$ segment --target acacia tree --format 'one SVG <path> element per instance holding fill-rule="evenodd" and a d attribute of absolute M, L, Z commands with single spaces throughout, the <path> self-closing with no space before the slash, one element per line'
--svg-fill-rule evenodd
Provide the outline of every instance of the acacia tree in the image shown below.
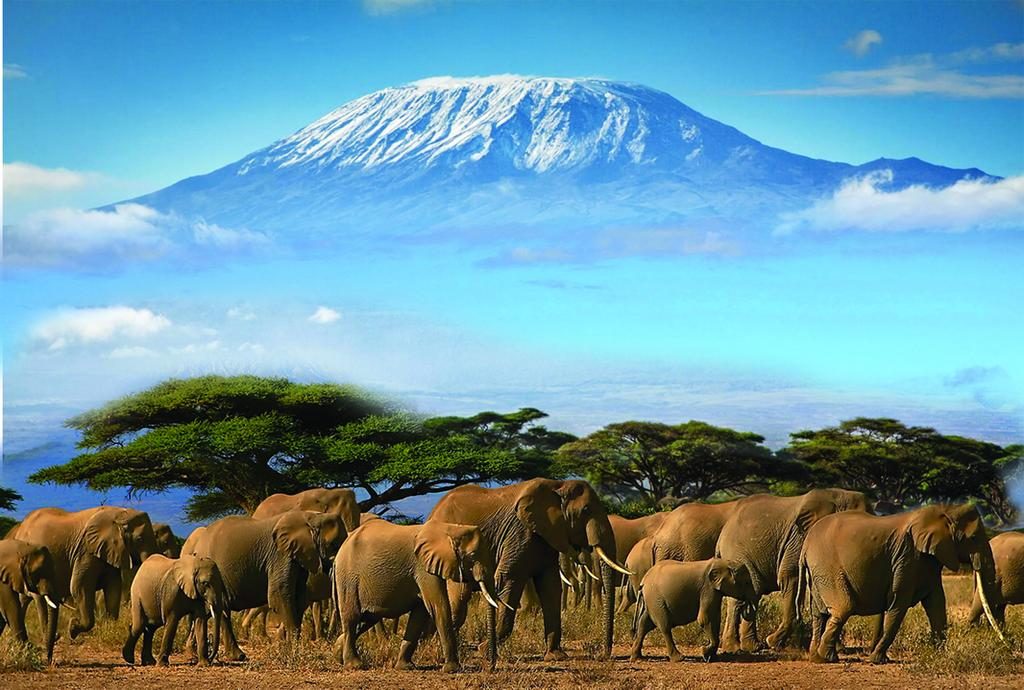
<path fill-rule="evenodd" d="M 21 495 L 13 490 L 4 487 L 0 487 L 0 510 L 13 511 L 16 502 L 22 499 Z"/>
<path fill-rule="evenodd" d="M 558 452 L 557 468 L 563 473 L 583 476 L 597 487 L 599 491 L 621 503 L 640 500 L 652 508 L 664 499 L 704 499 L 719 491 L 741 491 L 777 479 L 795 478 L 800 474 L 799 466 L 775 457 L 763 444 L 764 438 L 754 433 L 738 431 L 697 421 L 673 425 L 653 422 L 629 421 L 609 425 L 577 441 L 565 445 Z"/>
<path fill-rule="evenodd" d="M 793 434 L 787 452 L 809 465 L 819 482 L 827 482 L 862 491 L 879 500 L 903 507 L 929 502 L 978 501 L 1002 521 L 1013 520 L 1013 507 L 1007 498 L 1000 463 L 1007 455 L 1007 450 L 995 444 L 958 436 L 945 436 L 930 427 L 908 426 L 891 418 L 856 418 L 825 429 L 800 431 Z"/>
<path fill-rule="evenodd" d="M 546 415 L 535 409 L 508 414 L 486 413 L 468 418 L 420 419 L 354 386 L 296 383 L 279 378 L 205 376 L 197 378 L 171 380 L 70 419 L 67 425 L 83 433 L 78 445 L 85 451 L 65 464 L 46 468 L 32 475 L 31 482 L 80 483 L 99 491 L 124 486 L 130 495 L 182 487 L 193 490 L 185 512 L 194 521 L 235 512 L 252 512 L 263 499 L 274 492 L 294 492 L 315 486 L 344 486 L 364 489 L 369 496 L 360 503 L 363 511 L 409 496 L 444 490 L 464 483 L 544 474 L 554 448 L 567 439 L 532 423 Z"/>

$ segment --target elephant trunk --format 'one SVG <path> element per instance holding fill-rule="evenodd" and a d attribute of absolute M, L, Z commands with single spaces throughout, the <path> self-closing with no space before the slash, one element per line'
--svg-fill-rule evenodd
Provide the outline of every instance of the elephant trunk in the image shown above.
<path fill-rule="evenodd" d="M 497 608 L 493 606 L 487 606 L 488 647 L 489 667 L 490 671 L 494 671 L 496 667 L 497 657 L 497 637 L 496 628 Z"/>
<path fill-rule="evenodd" d="M 601 569 L 604 592 L 604 609 L 603 613 L 604 629 L 604 657 L 610 659 L 611 657 L 614 632 L 614 622 L 616 579 L 615 575 L 611 567 L 606 563 L 602 563 Z"/>
<path fill-rule="evenodd" d="M 614 535 L 606 518 L 600 521 L 592 517 L 587 523 L 586 528 L 588 543 L 594 553 L 603 563 L 619 573 L 627 576 L 633 574 L 614 560 L 617 556 Z"/>
<path fill-rule="evenodd" d="M 55 607 L 48 612 L 47 620 L 46 643 L 47 663 L 52 665 L 53 661 L 53 652 L 57 635 L 59 612 L 59 607 Z M 43 602 L 37 602 L 37 606 L 43 606 Z"/>

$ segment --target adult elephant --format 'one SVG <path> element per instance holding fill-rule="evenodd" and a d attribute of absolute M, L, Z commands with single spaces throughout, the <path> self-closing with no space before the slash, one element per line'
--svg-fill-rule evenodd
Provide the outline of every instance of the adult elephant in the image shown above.
<path fill-rule="evenodd" d="M 478 526 L 492 549 L 496 569 L 495 582 L 500 600 L 510 606 L 488 611 L 496 616 L 499 641 L 508 637 L 514 625 L 515 613 L 527 581 L 533 580 L 541 603 L 546 646 L 545 660 L 566 659 L 561 642 L 559 553 L 574 555 L 579 551 L 591 551 L 602 560 L 602 574 L 605 585 L 604 610 L 604 651 L 610 656 L 614 621 L 614 588 L 617 583 L 612 569 L 629 573 L 615 562 L 615 540 L 607 515 L 596 493 L 588 483 L 579 480 L 563 481 L 536 479 L 494 489 L 469 484 L 452 490 L 441 499 L 430 514 L 430 519 Z M 448 582 L 456 629 L 464 623 L 472 585 Z"/>
<path fill-rule="evenodd" d="M 336 515 L 341 518 L 347 531 L 354 531 L 360 524 L 360 512 L 354 491 L 344 488 L 314 488 L 294 494 L 275 493 L 262 501 L 251 516 L 257 519 L 273 517 L 291 510 L 302 510 Z"/>
<path fill-rule="evenodd" d="M 868 512 L 868 503 L 864 493 L 839 489 L 814 489 L 800 496 L 784 497 L 766 494 L 753 495 L 736 501 L 731 513 L 722 528 L 716 547 L 716 557 L 737 561 L 747 566 L 759 597 L 781 590 L 780 624 L 766 639 L 768 645 L 776 649 L 783 644 L 791 632 L 796 616 L 796 603 L 800 554 L 807 531 L 820 519 L 833 513 L 848 511 Z M 759 646 L 755 622 L 743 620 L 741 641 L 741 623 L 737 603 L 729 599 L 723 650 L 732 651 L 740 647 L 751 652 Z"/>
<path fill-rule="evenodd" d="M 740 499 L 717 504 L 690 503 L 682 505 L 669 512 L 659 528 L 652 535 L 652 551 L 654 563 L 664 560 L 689 561 L 707 560 L 714 557 L 718 540 L 726 523 L 732 515 L 740 501 Z"/>
<path fill-rule="evenodd" d="M 76 612 L 69 625 L 69 635 L 72 640 L 80 633 L 91 630 L 95 622 L 96 592 L 102 590 L 107 614 L 116 620 L 120 609 L 124 572 L 136 567 L 157 550 L 156 539 L 148 513 L 126 508 L 103 506 L 71 513 L 58 508 L 42 508 L 29 513 L 11 536 L 16 539 L 47 547 L 53 559 L 55 574 L 54 581 L 57 594 L 63 600 L 70 596 L 74 601 Z M 42 630 L 55 626 L 60 609 L 50 609 L 36 600 Z"/>
<path fill-rule="evenodd" d="M 157 552 L 168 558 L 179 558 L 181 550 L 181 544 L 169 525 L 162 523 L 152 523 L 157 545 Z"/>
<path fill-rule="evenodd" d="M 886 663 L 887 654 L 908 609 L 921 602 L 928 619 L 934 641 L 944 640 L 947 623 L 946 601 L 942 583 L 942 567 L 956 571 L 964 564 L 970 564 L 974 571 L 980 602 L 987 611 L 992 609 L 987 603 L 996 596 L 994 559 L 980 514 L 972 505 L 933 505 L 898 515 L 878 516 L 849 512 L 824 517 L 808 530 L 800 561 L 801 583 L 808 585 L 812 618 L 811 658 L 815 661 L 837 661 L 836 644 L 846 620 L 853 615 L 884 615 L 882 637 L 875 642 L 870 657 L 871 663 Z M 990 623 L 999 630 L 990 615 Z"/>
<path fill-rule="evenodd" d="M 1008 604 L 1024 604 L 1024 533 L 1016 532 L 1006 532 L 993 537 L 989 542 L 994 561 L 995 573 L 995 586 L 988 598 L 992 614 L 999 625 L 1003 626 L 1005 622 L 1005 609 Z M 982 591 L 978 588 L 976 581 L 971 611 L 968 620 L 971 625 L 977 624 L 983 613 Z"/>
<path fill-rule="evenodd" d="M 16 638 L 23 642 L 28 640 L 24 617 L 25 610 L 22 604 L 22 597 L 31 597 L 56 610 L 61 598 L 56 590 L 54 563 L 48 548 L 11 538 L 0 540 L 0 635 L 7 626 Z M 53 648 L 56 637 L 56 615 L 50 615 L 53 623 L 46 632 L 47 661 L 52 661 Z"/>
<path fill-rule="evenodd" d="M 215 562 L 223 580 L 227 599 L 226 609 L 220 616 L 225 646 L 224 658 L 229 661 L 244 660 L 245 656 L 239 647 L 231 625 L 230 612 L 269 606 L 282 622 L 281 636 L 298 639 L 301 616 L 307 604 L 305 591 L 307 579 L 311 573 L 320 574 L 328 569 L 347 533 L 341 519 L 334 515 L 305 511 L 289 511 L 279 516 L 261 519 L 237 516 L 228 517 L 196 530 L 185 542 L 181 553 L 209 558 Z"/>

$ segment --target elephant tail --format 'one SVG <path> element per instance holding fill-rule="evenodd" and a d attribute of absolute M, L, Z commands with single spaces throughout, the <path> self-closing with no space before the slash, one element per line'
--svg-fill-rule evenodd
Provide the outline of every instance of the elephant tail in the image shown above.
<path fill-rule="evenodd" d="M 801 557 L 799 564 L 797 588 L 795 602 L 795 613 L 797 622 L 802 620 L 802 614 L 805 604 L 803 600 L 805 595 L 807 600 L 806 604 L 809 609 L 810 603 L 810 572 L 804 557 Z"/>

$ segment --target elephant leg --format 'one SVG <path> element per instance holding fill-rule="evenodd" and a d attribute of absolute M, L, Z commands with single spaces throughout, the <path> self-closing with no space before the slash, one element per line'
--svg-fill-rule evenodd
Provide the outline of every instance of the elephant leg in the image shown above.
<path fill-rule="evenodd" d="M 708 644 L 702 648 L 702 658 L 707 662 L 715 661 L 720 641 L 721 618 L 719 605 L 716 609 L 708 612 L 702 625 L 702 629 L 708 640 Z"/>
<path fill-rule="evenodd" d="M 634 662 L 643 659 L 642 652 L 644 640 L 649 632 L 655 628 L 648 611 L 644 609 L 638 620 L 634 638 L 630 661 Z"/>
<path fill-rule="evenodd" d="M 559 604 L 561 593 L 561 582 L 559 578 L 557 568 L 549 568 L 533 579 L 540 603 L 543 616 L 546 646 L 545 661 L 557 661 L 566 659 L 567 655 L 561 648 L 561 612 Z"/>
<path fill-rule="evenodd" d="M 159 654 L 157 658 L 157 665 L 162 666 L 167 666 L 169 662 L 169 658 L 177 631 L 178 624 L 180 619 L 180 614 L 174 611 L 171 611 L 166 613 L 164 632 Z M 202 641 L 197 642 L 202 647 Z"/>
<path fill-rule="evenodd" d="M 829 617 L 827 613 L 823 613 L 819 611 L 812 611 L 810 620 L 811 630 L 811 640 L 809 650 L 812 657 L 815 656 L 820 645 L 824 630 Z"/>
<path fill-rule="evenodd" d="M 247 657 L 239 646 L 233 628 L 229 611 L 225 611 L 220 614 L 223 633 L 225 651 L 223 658 L 227 661 L 245 661 Z"/>
<path fill-rule="evenodd" d="M 273 591 L 268 593 L 268 602 L 270 609 L 277 615 L 281 622 L 281 626 L 278 631 L 278 638 L 283 639 L 293 639 L 298 640 L 299 624 L 296 615 L 297 607 L 293 597 L 287 597 L 284 592 Z"/>
<path fill-rule="evenodd" d="M 503 641 L 508 638 L 512 632 L 515 620 L 516 612 L 503 606 L 497 610 L 497 635 L 499 642 Z M 507 603 L 515 609 L 518 609 L 524 586 L 526 581 L 509 581 L 502 590 L 498 592 L 499 598 Z"/>
<path fill-rule="evenodd" d="M 887 650 L 892 644 L 906 614 L 907 609 L 887 610 L 884 616 L 883 631 L 882 637 L 874 648 L 868 660 L 875 665 L 888 662 Z"/>
<path fill-rule="evenodd" d="M 782 582 L 780 608 L 780 622 L 776 629 L 766 638 L 767 647 L 778 650 L 785 644 L 791 633 L 795 622 L 796 613 L 797 577 L 787 579 Z"/>
<path fill-rule="evenodd" d="M 764 649 L 764 645 L 759 639 L 756 622 L 756 615 L 754 620 L 748 620 L 739 615 L 739 601 L 734 608 L 734 612 L 739 621 L 739 626 L 740 646 L 743 651 L 754 652 Z"/>
<path fill-rule="evenodd" d="M 731 597 L 724 600 L 725 616 L 725 630 L 721 645 L 722 651 L 734 652 L 740 650 L 740 629 L 739 602 Z"/>
<path fill-rule="evenodd" d="M 156 660 L 153 655 L 153 645 L 154 637 L 157 626 L 149 624 L 146 624 L 143 629 L 143 640 L 140 663 L 144 666 L 151 666 L 156 664 Z"/>
<path fill-rule="evenodd" d="M 208 649 L 208 620 L 205 613 L 192 617 L 190 628 L 197 642 L 198 652 L 197 664 L 201 666 L 209 665 L 210 661 L 210 655 Z M 214 621 L 215 626 L 217 621 Z"/>
<path fill-rule="evenodd" d="M 413 657 L 426 627 L 429 613 L 422 603 L 409 613 L 404 634 L 395 668 L 401 670 L 416 670 L 413 661 Z"/>
<path fill-rule="evenodd" d="M 105 578 L 103 585 L 104 603 L 105 613 L 108 618 L 115 620 L 119 619 L 122 595 L 122 575 L 120 571 L 117 574 L 111 575 Z"/>
<path fill-rule="evenodd" d="M 448 581 L 447 584 L 449 601 L 452 608 L 453 622 L 456 630 L 460 630 L 466 619 L 468 611 L 468 607 L 473 591 L 469 584 Z"/>
<path fill-rule="evenodd" d="M 132 607 L 132 614 L 127 637 L 122 649 L 122 657 L 128 664 L 134 664 L 134 651 L 139 638 L 142 634 L 145 626 L 141 604 L 133 602 Z"/>
<path fill-rule="evenodd" d="M 445 581 L 439 578 L 427 577 L 421 581 L 421 595 L 429 617 L 425 622 L 426 627 L 432 625 L 437 631 L 445 658 L 445 662 L 442 670 L 447 673 L 457 672 L 460 668 L 458 653 L 458 640 L 452 621 L 452 614 Z"/>
<path fill-rule="evenodd" d="M 817 649 L 813 651 L 811 660 L 817 662 L 834 662 L 839 660 L 836 647 L 844 625 L 850 614 L 844 611 L 840 612 L 833 610 L 829 616 L 821 634 L 821 640 Z"/>
<path fill-rule="evenodd" d="M 921 602 L 929 622 L 931 637 L 933 644 L 941 644 L 946 640 L 947 620 L 946 598 L 940 581 L 937 587 L 930 592 Z"/>
<path fill-rule="evenodd" d="M 10 626 L 15 637 L 20 641 L 27 641 L 27 634 L 19 594 L 7 586 L 0 585 L 0 634 L 2 634 L 5 624 Z"/>
<path fill-rule="evenodd" d="M 339 662 L 349 669 L 362 670 L 368 667 L 358 655 L 356 641 L 360 632 L 361 615 L 358 611 L 349 609 L 341 611 L 341 634 L 335 645 L 335 655 Z"/>
<path fill-rule="evenodd" d="M 322 638 L 324 633 L 323 626 L 323 606 L 321 601 L 313 601 L 310 606 L 310 610 L 312 619 L 311 632 L 311 640 L 315 641 Z"/>

